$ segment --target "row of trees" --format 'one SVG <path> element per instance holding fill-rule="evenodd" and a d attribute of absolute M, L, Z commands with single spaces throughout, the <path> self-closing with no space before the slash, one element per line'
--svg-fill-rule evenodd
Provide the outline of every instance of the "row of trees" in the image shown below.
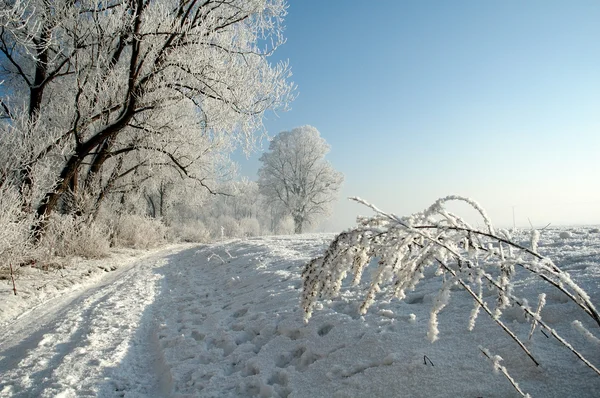
<path fill-rule="evenodd" d="M 216 181 L 232 172 L 226 154 L 241 144 L 248 151 L 264 131 L 262 123 L 264 113 L 271 109 L 285 109 L 293 98 L 294 88 L 287 63 L 272 64 L 267 57 L 283 43 L 282 24 L 287 9 L 284 0 L 99 0 L 18 0 L 0 2 L 0 202 L 17 204 L 0 217 L 4 227 L 18 225 L 20 233 L 33 232 L 37 241 L 43 237 L 54 214 L 66 214 L 91 223 L 104 211 L 113 215 L 133 210 L 143 198 L 158 218 L 165 212 L 164 200 L 170 189 L 189 193 L 188 198 L 219 193 Z M 3 237 L 1 255 L 15 245 Z"/>
<path fill-rule="evenodd" d="M 273 138 L 267 151 L 261 157 L 262 166 L 259 171 L 259 181 L 233 181 L 220 184 L 217 189 L 224 194 L 207 199 L 197 195 L 195 201 L 190 201 L 182 186 L 170 185 L 162 182 L 152 190 L 144 193 L 148 211 L 151 216 L 163 218 L 168 224 L 181 225 L 192 224 L 196 233 L 213 238 L 226 237 L 253 236 L 261 234 L 277 234 L 302 233 L 307 226 L 315 225 L 319 217 L 326 216 L 329 212 L 343 181 L 343 175 L 334 169 L 325 159 L 329 147 L 316 128 L 309 126 L 302 126 L 289 131 L 284 131 Z"/>
<path fill-rule="evenodd" d="M 277 234 L 294 234 L 294 223 L 290 216 L 268 205 L 268 201 L 259 191 L 259 187 L 256 181 L 243 180 L 220 182 L 215 188 L 224 194 L 214 195 L 197 196 L 193 200 L 183 192 L 175 187 L 170 191 L 166 191 L 162 199 L 162 214 L 159 218 L 163 224 L 167 225 L 177 239 L 187 241 L 211 241 L 232 238 Z M 155 207 L 149 203 L 149 196 L 158 197 L 159 193 L 155 191 L 154 193 L 148 192 L 144 194 L 145 206 L 147 214 L 151 215 Z M 144 204 L 140 199 L 138 203 L 143 208 Z"/>
<path fill-rule="evenodd" d="M 328 147 L 315 128 L 308 126 L 281 133 L 271 142 L 270 151 L 263 156 L 259 183 L 233 182 L 234 168 L 227 155 L 238 146 L 249 152 L 265 133 L 262 121 L 267 110 L 286 109 L 295 96 L 288 63 L 270 63 L 268 58 L 284 41 L 282 34 L 286 5 L 284 0 L 30 0 L 0 1 L 0 227 L 0 258 L 10 259 L 47 240 L 49 230 L 59 237 L 46 245 L 53 250 L 74 230 L 79 234 L 121 236 L 127 241 L 139 241 L 131 224 L 142 223 L 142 219 L 126 215 L 148 216 L 170 226 L 198 223 L 187 229 L 206 237 L 252 235 L 262 232 L 277 233 L 301 232 L 318 215 L 326 212 L 342 179 L 323 159 Z"/>

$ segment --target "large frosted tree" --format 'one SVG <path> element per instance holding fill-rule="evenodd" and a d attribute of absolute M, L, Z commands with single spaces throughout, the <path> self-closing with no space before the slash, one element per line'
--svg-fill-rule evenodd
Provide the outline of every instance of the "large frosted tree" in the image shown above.
<path fill-rule="evenodd" d="M 19 190 L 23 209 L 28 209 L 43 220 L 69 196 L 76 196 L 81 191 L 95 192 L 99 199 L 113 187 L 130 183 L 134 185 L 164 169 L 159 175 L 193 180 L 206 189 L 211 189 L 212 157 L 218 152 L 231 149 L 236 143 L 250 144 L 261 129 L 265 110 L 286 107 L 293 90 L 287 63 L 271 64 L 266 57 L 282 43 L 282 21 L 287 9 L 284 0 L 40 0 L 0 1 L 0 111 L 0 150 L 9 152 L 0 157 L 0 185 L 10 184 Z"/>
<path fill-rule="evenodd" d="M 332 167 L 324 158 L 329 151 L 329 146 L 316 128 L 308 125 L 279 133 L 270 143 L 269 150 L 262 155 L 260 160 L 263 164 L 259 171 L 259 185 L 260 191 L 267 199 L 268 205 L 282 208 L 284 212 L 292 216 L 295 224 L 295 233 L 302 233 L 305 226 L 314 221 L 316 216 L 327 214 L 330 210 L 331 204 L 335 199 L 343 181 L 343 175 Z"/>

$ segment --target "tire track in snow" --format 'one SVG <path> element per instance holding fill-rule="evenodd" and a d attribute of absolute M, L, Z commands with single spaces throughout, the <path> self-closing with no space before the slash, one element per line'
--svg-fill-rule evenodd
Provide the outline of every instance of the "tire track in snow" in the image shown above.
<path fill-rule="evenodd" d="M 26 339 L 0 353 L 0 368 L 2 372 L 0 379 L 0 397 L 28 397 L 123 396 L 125 390 L 130 392 L 129 396 L 160 396 L 165 379 L 158 374 L 155 364 L 160 362 L 160 357 L 153 344 L 154 325 L 149 305 L 154 301 L 160 276 L 153 273 L 153 268 L 165 264 L 163 254 L 145 260 L 121 273 L 118 280 L 80 293 L 76 299 L 65 301 L 63 309 L 57 310 L 51 321 L 37 326 L 39 330 Z M 24 320 L 31 324 L 36 324 L 30 320 Z"/>

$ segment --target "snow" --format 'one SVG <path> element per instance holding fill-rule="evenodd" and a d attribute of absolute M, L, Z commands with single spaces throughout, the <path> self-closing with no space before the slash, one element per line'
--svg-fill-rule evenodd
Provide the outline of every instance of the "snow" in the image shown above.
<path fill-rule="evenodd" d="M 143 253 L 123 252 L 107 260 L 83 261 L 60 272 L 42 273 L 35 269 L 23 270 L 17 281 L 18 296 L 12 296 L 12 285 L 3 280 L 0 289 L 0 397 L 380 397 L 515 397 L 520 396 L 499 369 L 505 368 L 520 388 L 533 397 L 595 397 L 600 387 L 600 378 L 551 336 L 547 338 L 537 327 L 529 341 L 530 326 L 521 310 L 507 307 L 502 319 L 516 331 L 541 364 L 538 368 L 488 316 L 481 313 L 472 332 L 468 330 L 473 301 L 459 286 L 447 286 L 441 296 L 442 280 L 433 273 L 425 275 L 415 291 L 407 290 L 402 301 L 378 294 L 367 314 L 359 313 L 364 287 L 352 285 L 351 275 L 345 280 L 337 298 L 316 304 L 310 322 L 305 322 L 300 303 L 303 265 L 324 251 L 334 235 L 316 234 L 228 241 L 207 245 L 173 246 Z M 548 256 L 588 293 L 595 304 L 600 297 L 600 235 L 582 227 L 569 229 L 570 239 L 559 237 L 566 228 L 541 230 L 538 252 Z M 525 274 L 515 289 L 520 289 L 545 320 L 598 367 L 600 363 L 598 326 L 589 321 L 580 310 L 556 289 L 542 289 L 541 283 Z M 437 315 L 437 342 L 427 340 L 432 310 L 447 304 Z M 515 239 L 529 242 L 530 232 L 512 234 Z M 545 293 L 545 305 L 538 306 L 541 293 Z M 492 363 L 482 352 L 491 352 Z M 106 273 L 99 266 L 114 270 Z"/>
<path fill-rule="evenodd" d="M 15 269 L 15 281 L 18 295 L 14 296 L 12 283 L 8 272 L 0 274 L 6 281 L 0 284 L 0 296 L 3 302 L 0 306 L 0 327 L 5 326 L 12 321 L 28 314 L 32 310 L 42 306 L 49 305 L 50 301 L 58 296 L 88 288 L 93 284 L 102 281 L 106 283 L 105 277 L 109 276 L 110 281 L 122 272 L 127 269 L 135 262 L 150 256 L 155 253 L 167 250 L 175 250 L 186 245 L 172 245 L 161 249 L 147 250 L 119 249 L 114 250 L 109 258 L 97 260 L 86 260 L 74 258 L 59 263 L 39 264 L 32 266 L 26 266 Z"/>
<path fill-rule="evenodd" d="M 572 236 L 571 232 L 567 231 L 562 231 L 564 232 L 560 232 L 559 237 L 562 239 L 568 239 L 572 238 Z"/>

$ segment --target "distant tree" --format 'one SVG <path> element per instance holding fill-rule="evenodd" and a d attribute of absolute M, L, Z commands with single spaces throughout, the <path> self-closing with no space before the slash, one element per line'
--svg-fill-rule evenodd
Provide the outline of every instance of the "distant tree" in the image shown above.
<path fill-rule="evenodd" d="M 329 150 L 329 146 L 316 128 L 308 125 L 296 128 L 291 131 L 284 131 L 277 135 L 270 143 L 269 151 L 263 154 L 260 159 L 263 164 L 259 171 L 259 183 L 260 192 L 266 197 L 268 205 L 275 206 L 282 206 L 293 219 L 296 233 L 302 233 L 304 227 L 314 221 L 316 215 L 329 213 L 330 205 L 335 198 L 343 181 L 343 175 L 332 167 L 324 158 Z"/>

